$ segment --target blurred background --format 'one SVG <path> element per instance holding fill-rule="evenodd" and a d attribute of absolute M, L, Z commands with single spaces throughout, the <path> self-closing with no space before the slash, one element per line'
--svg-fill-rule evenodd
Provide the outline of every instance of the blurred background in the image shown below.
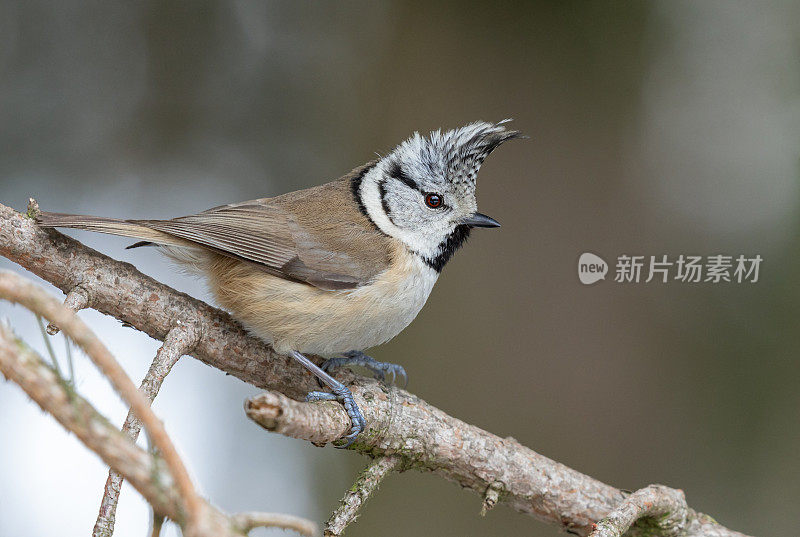
<path fill-rule="evenodd" d="M 453 415 L 506 437 L 610 484 L 631 490 L 657 482 L 684 489 L 690 505 L 738 531 L 775 537 L 800 524 L 800 341 L 798 149 L 800 145 L 800 4 L 734 1 L 443 3 L 268 3 L 239 0 L 226 2 L 0 2 L 0 202 L 21 210 L 33 195 L 45 210 L 140 218 L 173 217 L 228 202 L 273 195 L 330 181 L 419 131 L 509 117 L 531 140 L 504 145 L 484 164 L 478 184 L 479 209 L 503 222 L 501 231 L 478 232 L 446 268 L 425 309 L 407 330 L 371 355 L 407 366 L 411 391 Z M 366 459 L 268 434 L 244 418 L 242 400 L 256 389 L 185 357 L 166 381 L 156 404 L 202 491 L 223 509 L 285 511 L 324 522 Z M 89 535 L 95 519 L 107 468 L 9 383 L 0 383 L 0 535 Z M 481 519 L 479 497 L 431 475 L 409 472 L 389 477 L 348 535 L 555 536 L 559 531 L 501 506 Z M 613 277 L 589 287 L 577 281 L 577 257 L 588 250 L 612 262 L 620 255 L 761 255 L 764 259 L 757 284 L 613 283 Z M 211 300 L 202 282 L 181 274 L 150 249 L 124 251 L 128 239 L 70 231 L 87 244 L 194 296 Z M 155 341 L 91 310 L 79 314 L 96 330 L 138 383 L 158 346 Z M 84 357 L 76 356 L 77 389 L 120 424 L 126 410 Z M 121 497 L 116 536 L 142 536 L 148 531 L 148 509 L 128 486 Z M 0 312 L 29 343 L 43 351 L 43 341 L 32 314 L 1 302 Z M 22 269 L 0 258 L 0 268 Z M 63 358 L 63 339 L 52 340 Z"/>

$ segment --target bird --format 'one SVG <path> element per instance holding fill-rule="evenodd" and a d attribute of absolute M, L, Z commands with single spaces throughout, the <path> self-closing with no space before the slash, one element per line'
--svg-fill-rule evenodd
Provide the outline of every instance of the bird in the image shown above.
<path fill-rule="evenodd" d="M 334 446 L 349 447 L 366 426 L 363 416 L 349 389 L 331 375 L 335 369 L 355 364 L 371 370 L 378 380 L 408 378 L 401 365 L 377 361 L 362 351 L 389 341 L 409 325 L 422 308 L 445 265 L 468 238 L 473 228 L 499 228 L 498 221 L 476 210 L 476 174 L 487 156 L 505 141 L 523 137 L 519 131 L 506 129 L 507 119 L 497 123 L 477 121 L 455 129 L 412 135 L 387 154 L 358 167 L 335 181 L 273 197 L 218 206 L 196 214 L 164 220 L 137 220 L 43 212 L 37 218 L 39 226 L 81 229 L 139 239 L 127 248 L 154 246 L 183 267 L 204 276 L 215 299 L 252 334 L 271 345 L 276 352 L 294 358 L 331 391 L 310 391 L 306 401 L 336 400 L 342 403 L 352 423 L 348 432 Z M 307 357 L 314 354 L 325 358 L 320 367 Z"/>

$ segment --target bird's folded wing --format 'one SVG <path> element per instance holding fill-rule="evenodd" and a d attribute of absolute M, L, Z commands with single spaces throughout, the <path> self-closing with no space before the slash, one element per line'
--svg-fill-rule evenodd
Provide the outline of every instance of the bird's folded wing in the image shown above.
<path fill-rule="evenodd" d="M 358 251 L 345 241 L 330 241 L 331 232 L 342 237 L 353 236 L 353 229 L 330 229 L 337 223 L 325 222 L 298 222 L 298 216 L 281 207 L 265 203 L 268 199 L 217 207 L 198 214 L 167 220 L 137 220 L 132 222 L 199 244 L 223 254 L 256 263 L 269 272 L 288 279 L 307 283 L 326 290 L 351 289 L 367 283 L 386 267 L 386 263 L 376 263 L 374 256 L 357 256 Z M 300 217 L 304 220 L 325 217 L 305 214 Z M 348 227 L 349 222 L 340 222 L 339 226 Z"/>

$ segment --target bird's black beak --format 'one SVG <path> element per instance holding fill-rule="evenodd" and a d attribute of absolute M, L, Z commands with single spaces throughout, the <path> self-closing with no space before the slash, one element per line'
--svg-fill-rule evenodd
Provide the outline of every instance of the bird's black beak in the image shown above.
<path fill-rule="evenodd" d="M 470 227 L 476 227 L 491 228 L 500 227 L 500 223 L 488 216 L 484 214 L 477 212 L 463 220 L 462 223 Z"/>

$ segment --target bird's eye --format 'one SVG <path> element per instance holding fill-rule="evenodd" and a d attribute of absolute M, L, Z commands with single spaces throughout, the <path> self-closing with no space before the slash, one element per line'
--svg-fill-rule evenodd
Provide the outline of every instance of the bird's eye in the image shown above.
<path fill-rule="evenodd" d="M 434 193 L 430 193 L 425 196 L 425 202 L 428 207 L 433 208 L 438 208 L 442 207 L 443 203 L 443 198 L 441 195 Z"/>

